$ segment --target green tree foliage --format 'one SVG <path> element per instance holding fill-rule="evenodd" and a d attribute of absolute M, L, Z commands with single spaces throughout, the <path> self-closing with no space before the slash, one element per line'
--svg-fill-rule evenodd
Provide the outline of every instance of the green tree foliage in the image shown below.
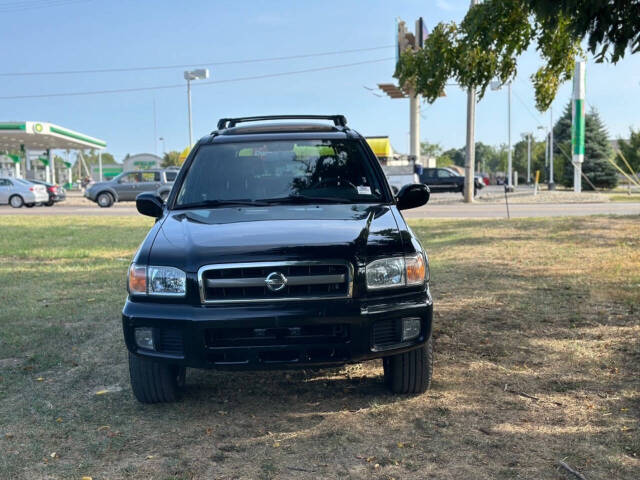
<path fill-rule="evenodd" d="M 443 154 L 436 158 L 436 167 L 440 167 L 440 168 L 444 167 L 448 167 L 454 165 L 454 163 L 452 159 L 446 154 Z"/>
<path fill-rule="evenodd" d="M 442 146 L 438 143 L 431 143 L 424 141 L 426 142 L 421 142 L 420 147 L 421 156 L 432 157 L 438 158 L 442 153 Z"/>
<path fill-rule="evenodd" d="M 83 156 L 87 166 L 98 165 L 99 163 L 99 156 L 98 152 L 94 150 L 90 150 L 88 153 L 84 153 Z M 115 164 L 117 163 L 114 158 L 112 154 L 103 151 L 101 155 L 102 159 L 102 165 L 108 165 Z"/>
<path fill-rule="evenodd" d="M 463 87 L 476 89 L 481 99 L 491 80 L 497 78 L 504 84 L 516 75 L 518 57 L 534 44 L 544 63 L 532 77 L 538 110 L 544 111 L 549 107 L 561 83 L 571 78 L 576 57 L 581 53 L 580 42 L 586 38 L 589 49 L 599 61 L 608 60 L 615 63 L 624 56 L 628 46 L 633 54 L 640 50 L 640 27 L 637 18 L 640 11 L 640 0 L 487 0 L 471 8 L 459 25 L 454 22 L 437 24 L 420 50 L 403 52 L 395 73 L 401 84 L 412 86 L 432 104 L 439 97 L 447 82 L 453 79 Z"/>
<path fill-rule="evenodd" d="M 618 143 L 619 149 L 626 160 L 636 174 L 640 173 L 640 130 L 636 131 L 630 128 L 630 136 L 629 140 L 618 139 Z M 625 164 L 624 167 L 622 161 L 618 161 L 618 162 L 626 173 L 628 169 Z"/>
<path fill-rule="evenodd" d="M 453 165 L 464 167 L 465 161 L 465 148 L 463 147 L 459 149 L 450 149 L 442 153 L 442 155 L 450 159 Z"/>
<path fill-rule="evenodd" d="M 429 158 L 436 158 L 436 167 L 445 167 L 449 166 L 454 165 L 454 162 L 450 156 L 443 152 L 442 147 L 439 143 L 421 142 L 421 156 Z"/>
<path fill-rule="evenodd" d="M 582 170 L 592 184 L 597 188 L 614 188 L 618 182 L 617 172 L 609 161 L 613 156 L 613 150 L 610 144 L 606 129 L 597 111 L 593 110 L 585 115 L 585 155 Z M 558 173 L 560 182 L 566 186 L 573 186 L 573 165 L 571 161 L 571 104 L 569 103 L 563 113 L 554 126 L 554 167 Z M 586 190 L 593 188 L 583 177 L 582 182 L 582 188 Z"/>
<path fill-rule="evenodd" d="M 181 164 L 179 160 L 180 152 L 176 151 L 170 151 L 163 154 L 162 167 L 166 168 L 172 166 L 180 166 Z"/>

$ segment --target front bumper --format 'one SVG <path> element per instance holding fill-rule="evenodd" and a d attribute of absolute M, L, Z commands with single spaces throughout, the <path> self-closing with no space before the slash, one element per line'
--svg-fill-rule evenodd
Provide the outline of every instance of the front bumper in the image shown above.
<path fill-rule="evenodd" d="M 127 300 L 122 315 L 125 341 L 129 351 L 135 354 L 183 366 L 196 368 L 261 369 L 340 365 L 392 355 L 417 348 L 423 345 L 431 334 L 433 305 L 430 293 L 428 289 L 417 292 L 391 295 L 374 299 L 358 299 L 268 304 L 201 306 L 143 302 Z M 402 343 L 398 328 L 404 318 L 420 318 L 421 328 L 419 337 Z M 156 351 L 138 348 L 134 339 L 135 327 L 153 327 Z"/>

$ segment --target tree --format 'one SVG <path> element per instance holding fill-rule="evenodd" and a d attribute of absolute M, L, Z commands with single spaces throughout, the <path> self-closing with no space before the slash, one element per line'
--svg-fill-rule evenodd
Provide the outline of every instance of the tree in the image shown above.
<path fill-rule="evenodd" d="M 597 111 L 592 109 L 585 117 L 585 152 L 582 172 L 596 188 L 614 188 L 618 182 L 617 171 L 609 161 L 613 156 L 613 151 L 609 141 L 606 129 Z M 554 168 L 561 167 L 556 170 L 559 174 L 561 183 L 567 186 L 573 186 L 573 165 L 571 161 L 571 103 L 569 103 L 563 113 L 554 126 Z M 582 189 L 592 189 L 590 183 L 582 178 Z"/>
<path fill-rule="evenodd" d="M 172 166 L 181 166 L 181 164 L 179 160 L 180 152 L 176 151 L 170 151 L 163 154 L 162 167 L 166 168 Z"/>
<path fill-rule="evenodd" d="M 436 167 L 441 167 L 439 168 L 448 167 L 454 165 L 454 163 L 452 159 L 446 154 L 443 154 L 436 158 Z"/>
<path fill-rule="evenodd" d="M 94 150 L 90 150 L 88 153 L 84 153 L 83 157 L 87 166 L 98 165 L 99 163 L 99 156 L 98 152 Z M 112 154 L 103 151 L 101 154 L 102 160 L 102 165 L 106 165 L 117 164 Z"/>
<path fill-rule="evenodd" d="M 464 167 L 465 161 L 465 151 L 464 147 L 460 149 L 450 149 L 444 152 L 443 152 L 442 156 L 444 156 L 450 159 L 454 165 L 461 166 L 459 167 Z"/>
<path fill-rule="evenodd" d="M 447 82 L 452 78 L 463 87 L 477 90 L 481 99 L 492 80 L 496 78 L 503 83 L 510 81 L 517 73 L 517 59 L 534 43 L 544 63 L 532 77 L 538 110 L 544 111 L 549 107 L 561 83 L 572 77 L 576 57 L 581 53 L 580 43 L 586 38 L 589 51 L 601 62 L 607 60 L 614 63 L 623 57 L 628 46 L 633 54 L 640 50 L 640 24 L 637 20 L 640 9 L 640 0 L 487 0 L 469 9 L 461 24 L 439 22 L 425 41 L 423 49 L 404 51 L 394 73 L 402 85 L 411 85 L 432 104 L 439 97 Z"/>
<path fill-rule="evenodd" d="M 633 170 L 634 173 L 638 174 L 640 170 L 640 130 L 636 131 L 630 128 L 630 135 L 629 140 L 618 139 L 618 146 L 620 151 Z M 623 170 L 628 171 L 625 164 Z M 625 162 L 617 162 L 619 164 Z"/>
<path fill-rule="evenodd" d="M 420 150 L 421 156 L 432 157 L 438 158 L 442 153 L 442 146 L 438 143 L 431 143 L 426 141 L 420 143 Z"/>

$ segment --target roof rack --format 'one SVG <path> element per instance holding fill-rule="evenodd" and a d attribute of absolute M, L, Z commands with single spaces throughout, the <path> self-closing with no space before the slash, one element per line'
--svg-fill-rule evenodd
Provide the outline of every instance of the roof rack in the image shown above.
<path fill-rule="evenodd" d="M 234 127 L 239 123 L 252 122 L 270 120 L 301 120 L 305 119 L 314 120 L 329 120 L 333 121 L 335 126 L 346 127 L 347 121 L 345 115 L 272 115 L 270 116 L 258 116 L 250 117 L 228 118 L 223 118 L 218 121 L 217 126 L 218 130 Z"/>

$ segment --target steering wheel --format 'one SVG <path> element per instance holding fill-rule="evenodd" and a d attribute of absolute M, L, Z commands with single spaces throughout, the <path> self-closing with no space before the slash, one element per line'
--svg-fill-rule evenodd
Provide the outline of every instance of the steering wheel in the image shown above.
<path fill-rule="evenodd" d="M 313 184 L 310 188 L 321 188 L 327 186 L 333 185 L 338 186 L 346 185 L 350 187 L 354 190 L 357 190 L 357 187 L 353 183 L 348 180 L 337 177 L 329 177 L 331 178 L 326 178 L 317 182 Z"/>

